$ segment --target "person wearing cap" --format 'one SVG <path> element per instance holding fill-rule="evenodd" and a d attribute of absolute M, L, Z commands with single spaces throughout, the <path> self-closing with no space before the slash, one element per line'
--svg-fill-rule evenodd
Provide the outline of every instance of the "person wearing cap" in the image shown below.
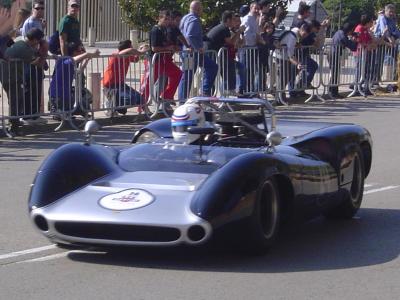
<path fill-rule="evenodd" d="M 22 27 L 21 32 L 22 36 L 25 38 L 28 31 L 33 28 L 37 28 L 44 32 L 46 27 L 46 21 L 44 20 L 44 16 L 45 10 L 44 1 L 40 0 L 37 0 L 33 2 L 31 16 L 26 20 L 25 21 Z"/>
<path fill-rule="evenodd" d="M 74 43 L 81 44 L 80 33 L 80 24 L 77 18 L 79 13 L 80 7 L 80 1 L 76 0 L 68 0 L 68 10 L 67 14 L 61 20 L 59 26 L 59 34 L 61 54 L 63 56 L 68 56 L 68 43 Z"/>
<path fill-rule="evenodd" d="M 5 58 L 9 61 L 2 64 L 2 84 L 7 94 L 9 100 L 10 110 L 9 116 L 13 117 L 10 121 L 10 126 L 9 133 L 12 135 L 17 135 L 21 134 L 19 126 L 22 125 L 17 117 L 27 115 L 36 114 L 38 111 L 38 104 L 27 107 L 27 102 L 30 103 L 30 99 L 27 96 L 24 87 L 26 84 L 26 80 L 25 73 L 28 66 L 32 65 L 40 67 L 44 65 L 46 57 L 43 51 L 39 52 L 39 47 L 43 40 L 44 35 L 42 31 L 36 28 L 33 28 L 27 32 L 26 39 L 20 40 L 15 43 L 5 51 Z"/>

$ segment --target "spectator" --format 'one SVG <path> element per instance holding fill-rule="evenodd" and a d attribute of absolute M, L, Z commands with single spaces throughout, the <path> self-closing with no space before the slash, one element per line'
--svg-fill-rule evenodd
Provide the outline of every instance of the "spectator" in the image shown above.
<path fill-rule="evenodd" d="M 279 76 L 278 87 L 277 85 L 278 90 L 285 90 L 287 84 L 288 84 L 289 94 L 293 96 L 294 79 L 295 81 L 296 71 L 302 71 L 306 68 L 296 56 L 296 47 L 298 40 L 300 42 L 308 36 L 311 32 L 311 27 L 308 23 L 304 23 L 300 28 L 294 28 L 282 37 L 280 43 L 281 48 L 275 52 L 275 56 L 277 60 L 278 76 Z M 281 100 L 286 103 L 286 96 L 283 92 Z"/>
<path fill-rule="evenodd" d="M 297 17 L 296 17 L 293 19 L 291 28 L 300 28 L 303 24 L 307 23 L 307 19 L 309 19 L 311 15 L 311 6 L 309 5 L 305 2 L 300 2 L 299 5 Z"/>
<path fill-rule="evenodd" d="M 254 77 L 262 75 L 258 72 L 258 58 L 259 54 L 258 49 L 253 49 L 260 44 L 264 43 L 260 36 L 260 30 L 258 22 L 259 12 L 259 6 L 257 2 L 252 2 L 250 5 L 250 11 L 246 16 L 242 18 L 242 23 L 245 27 L 244 36 L 245 46 L 240 52 L 240 61 L 245 65 L 246 71 L 246 92 L 255 92 L 256 87 L 255 86 L 256 80 L 253 80 Z"/>
<path fill-rule="evenodd" d="M 11 126 L 9 130 L 10 134 L 15 135 L 20 134 L 20 122 L 16 117 L 25 115 L 26 113 L 30 114 L 34 114 L 38 111 L 39 103 L 32 104 L 32 111 L 26 110 L 25 96 L 28 82 L 26 80 L 25 71 L 29 69 L 30 65 L 41 66 L 45 63 L 45 56 L 39 56 L 38 52 L 39 46 L 44 36 L 43 32 L 40 30 L 35 28 L 30 30 L 27 34 L 26 40 L 22 40 L 18 41 L 5 51 L 5 56 L 9 61 L 4 62 L 2 66 L 3 72 L 2 77 L 2 84 L 8 96 L 9 102 L 10 112 L 9 114 L 11 118 L 10 121 Z"/>
<path fill-rule="evenodd" d="M 341 60 L 344 48 L 347 48 L 352 51 L 357 51 L 357 43 L 348 37 L 351 37 L 353 32 L 354 26 L 348 23 L 345 23 L 342 28 L 335 33 L 332 38 L 332 45 L 328 49 L 328 60 L 331 72 L 330 79 L 330 84 L 329 91 L 332 97 L 337 98 L 342 98 L 338 91 L 338 84 L 340 83 L 339 79 L 341 67 Z"/>
<path fill-rule="evenodd" d="M 398 50 L 396 46 L 396 41 L 398 41 L 400 37 L 400 32 L 397 27 L 396 12 L 395 6 L 393 4 L 389 4 L 385 6 L 384 13 L 379 15 L 378 18 L 374 33 L 375 37 L 383 39 L 382 40 L 381 44 L 378 48 L 375 54 L 374 60 L 375 60 L 374 80 L 378 82 L 381 78 L 383 69 L 383 65 L 384 63 L 392 67 L 393 70 L 395 70 L 397 64 Z M 390 80 L 396 80 L 394 74 L 390 74 L 392 78 L 387 78 Z"/>
<path fill-rule="evenodd" d="M 306 66 L 305 72 L 301 72 L 299 81 L 296 88 L 302 91 L 294 92 L 290 95 L 293 97 L 302 97 L 309 95 L 304 92 L 304 89 L 311 89 L 315 88 L 311 84 L 311 83 L 318 68 L 318 64 L 311 56 L 311 52 L 314 48 L 318 49 L 322 47 L 325 39 L 326 32 L 326 28 L 329 24 L 329 20 L 325 20 L 322 25 L 316 20 L 310 21 L 311 32 L 306 38 L 301 40 L 301 45 L 303 49 L 299 51 L 301 63 Z"/>
<path fill-rule="evenodd" d="M 43 19 L 45 11 L 44 1 L 38 0 L 37 0 L 33 2 L 31 15 L 28 19 L 27 18 L 23 24 L 21 31 L 22 36 L 26 37 L 26 34 L 29 30 L 33 28 L 37 28 L 44 32 L 46 27 L 46 21 Z"/>
<path fill-rule="evenodd" d="M 143 103 L 140 93 L 127 84 L 126 83 L 126 78 L 130 63 L 139 61 L 139 56 L 145 54 L 147 49 L 143 47 L 138 50 L 134 49 L 130 40 L 119 41 L 118 52 L 113 54 L 109 59 L 108 65 L 104 73 L 103 80 L 103 84 L 107 98 L 107 100 L 111 102 L 114 97 L 115 101 L 114 105 L 119 106 L 124 106 L 139 105 Z M 126 114 L 127 110 L 126 108 L 120 108 L 116 111 L 122 114 Z M 113 103 L 108 103 L 107 107 L 112 107 Z"/>
<path fill-rule="evenodd" d="M 206 34 L 207 40 L 205 44 L 207 49 L 219 52 L 222 47 L 229 46 L 234 46 L 235 41 L 240 37 L 240 35 L 245 30 L 244 26 L 241 26 L 232 36 L 231 33 L 230 28 L 232 28 L 234 24 L 234 13 L 230 11 L 224 11 L 222 15 L 221 24 L 214 27 Z M 227 51 L 222 52 L 222 57 L 220 63 L 223 66 L 221 70 L 221 74 L 223 77 L 225 89 L 231 90 L 235 90 L 235 63 L 233 58 L 229 57 Z"/>
<path fill-rule="evenodd" d="M 395 7 L 393 4 L 389 4 L 385 6 L 384 14 L 379 15 L 377 22 L 377 24 L 375 30 L 375 36 L 380 37 L 384 37 L 389 42 L 393 44 L 394 44 L 396 40 L 400 38 L 400 32 L 398 28 L 397 29 L 396 11 Z"/>
<path fill-rule="evenodd" d="M 266 22 L 270 22 L 274 24 L 274 26 L 278 26 L 281 21 L 281 18 L 284 12 L 284 9 L 280 6 L 277 7 L 275 11 L 272 8 L 272 0 L 262 0 L 260 1 L 259 2 L 260 10 L 259 25 L 261 30 Z"/>
<path fill-rule="evenodd" d="M 183 53 L 183 60 L 187 62 L 184 66 L 184 71 L 179 87 L 179 98 L 180 102 L 184 102 L 189 96 L 193 79 L 193 76 L 196 71 L 198 66 L 203 67 L 204 71 L 202 81 L 202 94 L 205 96 L 211 96 L 213 86 L 218 70 L 218 65 L 208 56 L 210 55 L 204 53 L 203 36 L 202 26 L 200 17 L 201 17 L 203 10 L 202 5 L 200 1 L 192 1 L 190 5 L 190 12 L 182 18 L 180 25 L 180 29 L 194 53 Z"/>
<path fill-rule="evenodd" d="M 265 44 L 259 46 L 259 52 L 260 72 L 261 76 L 258 78 L 262 81 L 257 84 L 260 90 L 265 91 L 266 85 L 266 76 L 270 71 L 270 67 L 269 62 L 270 52 L 275 49 L 274 43 L 275 39 L 273 35 L 275 31 L 275 26 L 273 22 L 269 22 L 262 23 L 261 33 L 261 37 Z"/>
<path fill-rule="evenodd" d="M 179 28 L 179 26 L 183 16 L 181 12 L 177 11 L 172 11 L 171 14 L 171 20 L 170 25 L 167 30 L 168 41 L 173 45 L 174 45 L 180 48 L 183 46 L 187 47 L 185 48 L 190 48 L 190 46 L 183 35 Z"/>
<path fill-rule="evenodd" d="M 237 50 L 241 48 L 244 44 L 243 34 L 239 34 L 241 35 L 236 35 L 237 39 L 234 39 L 234 45 L 228 45 L 228 53 L 229 59 L 234 60 L 236 72 L 237 73 L 236 80 L 236 89 L 239 95 L 243 95 L 245 90 L 246 82 L 246 73 L 245 66 L 236 58 Z M 231 29 L 231 35 L 235 35 L 239 31 L 241 27 L 241 18 L 239 14 L 235 14 L 234 17 L 233 26 Z"/>
<path fill-rule="evenodd" d="M 50 83 L 49 93 L 50 99 L 50 113 L 62 113 L 68 111 L 72 111 L 75 103 L 75 95 L 73 85 L 76 73 L 76 66 L 80 63 L 82 63 L 79 69 L 81 71 L 85 68 L 90 59 L 94 58 L 99 56 L 100 52 L 99 49 L 92 53 L 85 52 L 85 49 L 81 43 L 75 43 L 73 42 L 68 44 L 67 51 L 67 56 L 58 58 L 55 66 Z M 87 107 L 89 103 L 82 103 L 82 105 Z"/>
<path fill-rule="evenodd" d="M 357 25 L 354 31 L 356 34 L 356 40 L 358 44 L 358 49 L 354 52 L 354 56 L 356 61 L 356 83 L 360 84 L 361 91 L 367 95 L 373 95 L 369 89 L 369 82 L 371 78 L 371 72 L 373 71 L 372 64 L 372 50 L 376 48 L 376 42 L 373 37 L 370 31 L 374 23 L 374 18 L 370 15 L 362 15 L 361 18 L 360 24 Z M 366 51 L 365 60 L 365 71 L 362 75 L 362 51 Z"/>
<path fill-rule="evenodd" d="M 154 83 L 158 80 L 159 76 L 166 77 L 167 81 L 165 90 L 161 94 L 162 98 L 171 102 L 174 98 L 182 74 L 179 68 L 174 64 L 171 53 L 179 50 L 178 46 L 169 43 L 167 33 L 168 25 L 169 27 L 171 21 L 170 12 L 166 10 L 159 11 L 158 23 L 150 30 L 150 43 L 151 53 L 157 55 L 153 68 L 153 74 Z M 148 79 L 146 82 L 144 94 L 146 101 L 150 95 L 150 83 Z M 169 103 L 166 108 L 169 108 Z"/>
<path fill-rule="evenodd" d="M 81 44 L 80 33 L 80 24 L 77 18 L 79 13 L 80 7 L 80 1 L 76 0 L 68 0 L 68 10 L 67 15 L 62 18 L 59 25 L 59 33 L 61 56 L 68 56 L 68 47 L 69 43 Z"/>

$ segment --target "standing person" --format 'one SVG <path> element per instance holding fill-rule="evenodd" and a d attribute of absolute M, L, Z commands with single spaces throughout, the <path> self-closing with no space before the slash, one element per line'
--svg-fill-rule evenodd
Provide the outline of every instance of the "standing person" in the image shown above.
<path fill-rule="evenodd" d="M 44 2 L 45 1 L 37 0 L 33 2 L 31 15 L 24 23 L 21 30 L 21 34 L 25 37 L 27 32 L 31 29 L 33 28 L 37 28 L 44 32 L 45 32 L 46 24 L 46 20 L 45 22 L 44 17 L 45 9 Z"/>
<path fill-rule="evenodd" d="M 264 42 L 261 38 L 260 33 L 260 28 L 258 23 L 259 11 L 259 6 L 257 2 L 252 2 L 250 5 L 250 11 L 246 16 L 242 18 L 242 22 L 241 24 L 245 27 L 244 36 L 245 47 L 240 51 L 240 61 L 245 65 L 246 71 L 246 92 L 255 92 L 255 84 L 257 80 L 254 80 L 255 76 L 261 77 L 258 69 L 259 59 L 259 51 L 255 48 L 260 44 L 264 44 Z"/>
<path fill-rule="evenodd" d="M 14 117 L 10 121 L 10 134 L 14 135 L 18 135 L 20 132 L 19 126 L 21 125 L 20 122 L 16 117 L 26 114 L 34 114 L 38 112 L 39 103 L 33 103 L 31 107 L 32 111 L 25 110 L 26 105 L 25 101 L 26 89 L 27 81 L 26 83 L 25 71 L 29 69 L 30 65 L 41 66 L 45 63 L 45 57 L 38 55 L 39 46 L 44 36 L 43 32 L 37 28 L 33 28 L 28 32 L 25 40 L 18 41 L 5 51 L 5 56 L 9 61 L 2 64 L 2 84 L 8 96 L 10 109 L 10 117 Z"/>
<path fill-rule="evenodd" d="M 380 81 L 382 76 L 383 68 L 383 64 L 385 63 L 392 66 L 395 71 L 397 64 L 398 48 L 396 47 L 396 43 L 400 37 L 400 32 L 397 27 L 396 10 L 395 6 L 392 4 L 387 4 L 384 9 L 384 13 L 379 15 L 376 26 L 374 32 L 375 38 L 382 38 L 382 45 L 378 46 L 375 55 L 375 72 L 374 76 L 376 81 Z M 396 78 L 388 78 L 390 81 Z M 393 73 L 391 77 L 395 77 Z"/>
<path fill-rule="evenodd" d="M 186 53 L 182 56 L 184 61 L 193 61 L 193 64 L 189 63 L 185 66 L 183 75 L 179 85 L 179 98 L 180 102 L 184 102 L 189 96 L 193 79 L 193 76 L 199 66 L 204 68 L 202 87 L 202 94 L 205 96 L 211 96 L 213 86 L 218 70 L 218 66 L 208 55 L 204 53 L 203 34 L 202 26 L 200 17 L 201 17 L 203 10 L 202 5 L 200 1 L 192 1 L 190 5 L 190 12 L 182 18 L 180 25 L 180 29 L 194 53 Z"/>
<path fill-rule="evenodd" d="M 68 54 L 68 44 L 70 43 L 81 44 L 80 33 L 80 24 L 78 20 L 78 16 L 80 9 L 80 1 L 76 0 L 68 0 L 68 10 L 67 14 L 61 20 L 59 26 L 59 35 L 61 55 L 66 57 Z"/>
<path fill-rule="evenodd" d="M 182 73 L 178 67 L 174 63 L 171 54 L 180 49 L 176 45 L 172 45 L 168 40 L 167 34 L 167 30 L 171 20 L 170 16 L 170 12 L 166 10 L 159 11 L 158 23 L 150 30 L 150 46 L 152 55 L 157 55 L 153 68 L 153 74 L 154 84 L 160 76 L 167 78 L 166 87 L 161 94 L 161 98 L 170 102 L 174 101 L 174 97 L 181 78 Z M 150 80 L 147 79 L 144 92 L 145 101 L 149 99 L 150 93 Z"/>
<path fill-rule="evenodd" d="M 372 50 L 376 48 L 376 44 L 373 36 L 371 32 L 371 29 L 374 23 L 374 17 L 371 15 L 362 15 L 360 22 L 356 27 L 354 31 L 356 34 L 356 40 L 358 44 L 358 49 L 354 52 L 354 56 L 356 61 L 356 83 L 360 84 L 362 91 L 367 95 L 373 95 L 369 88 L 369 82 L 371 78 L 372 64 Z M 366 52 L 364 56 L 365 60 L 364 64 L 365 70 L 363 75 L 362 73 L 363 61 L 363 51 Z"/>
<path fill-rule="evenodd" d="M 234 13 L 230 11 L 224 11 L 222 15 L 221 22 L 220 24 L 212 28 L 207 34 L 207 39 L 206 46 L 207 50 L 212 50 L 218 53 L 222 47 L 230 47 L 234 46 L 235 41 L 240 37 L 240 34 L 244 32 L 244 26 L 239 27 L 239 28 L 232 36 L 231 33 L 230 28 L 232 28 L 234 24 Z M 224 84 L 224 88 L 231 91 L 235 91 L 235 64 L 234 60 L 228 55 L 227 51 L 223 51 L 220 63 L 223 67 L 221 69 L 221 74 L 223 77 Z"/>
<path fill-rule="evenodd" d="M 145 54 L 147 50 L 144 46 L 138 50 L 134 49 L 130 40 L 119 41 L 118 52 L 115 53 L 109 58 L 108 65 L 104 73 L 103 80 L 103 84 L 108 101 L 115 97 L 115 106 L 124 106 L 139 105 L 143 103 L 140 93 L 127 84 L 126 83 L 126 78 L 130 63 L 139 61 L 139 56 Z M 126 108 L 121 108 L 116 111 L 122 114 L 126 114 L 127 110 Z M 110 102 L 106 107 L 111 107 L 113 106 Z"/>
<path fill-rule="evenodd" d="M 331 70 L 330 75 L 330 84 L 329 91 L 332 97 L 337 98 L 342 98 L 338 92 L 338 88 L 341 65 L 341 60 L 343 53 L 344 48 L 347 48 L 351 51 L 357 51 L 357 43 L 348 37 L 351 37 L 353 32 L 354 26 L 348 23 L 345 23 L 342 28 L 335 33 L 332 38 L 332 45 L 328 49 L 328 62 Z"/>
<path fill-rule="evenodd" d="M 281 17 L 284 11 L 284 9 L 280 6 L 278 6 L 274 12 L 271 5 L 272 4 L 272 0 L 263 0 L 259 1 L 260 10 L 259 25 L 262 30 L 264 24 L 267 22 L 272 22 L 275 27 L 278 26 L 281 21 Z"/>
<path fill-rule="evenodd" d="M 299 4 L 297 17 L 293 19 L 292 23 L 291 28 L 299 28 L 304 24 L 308 22 L 307 20 L 310 18 L 311 14 L 311 6 L 309 5 L 305 2 L 300 2 Z"/>

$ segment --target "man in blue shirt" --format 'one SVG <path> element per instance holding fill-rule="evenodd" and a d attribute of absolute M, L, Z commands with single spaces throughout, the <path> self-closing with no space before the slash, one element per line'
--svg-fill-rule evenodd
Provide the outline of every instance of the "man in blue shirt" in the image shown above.
<path fill-rule="evenodd" d="M 205 96 L 211 96 L 211 94 L 218 68 L 217 64 L 206 54 L 204 54 L 203 39 L 203 32 L 200 17 L 202 13 L 202 6 L 200 1 L 192 1 L 190 5 L 190 13 L 183 17 L 180 24 L 180 29 L 191 49 L 195 51 L 195 53 L 185 53 L 182 55 L 183 61 L 183 75 L 180 82 L 179 87 L 178 95 L 180 102 L 184 102 L 189 96 L 194 73 L 195 73 L 198 65 L 202 66 L 204 69 L 202 85 L 202 94 Z M 185 47 L 184 49 L 189 49 Z"/>
<path fill-rule="evenodd" d="M 384 14 L 379 15 L 377 22 L 377 25 L 375 29 L 375 36 L 379 37 L 383 37 L 388 41 L 393 44 L 399 37 L 400 39 L 400 32 L 397 27 L 396 20 L 396 14 L 395 7 L 393 4 L 389 4 L 384 7 L 386 8 L 385 9 Z"/>
<path fill-rule="evenodd" d="M 26 37 L 26 33 L 31 29 L 33 28 L 37 28 L 44 32 L 45 30 L 46 23 L 44 19 L 43 20 L 45 7 L 44 5 L 44 1 L 38 0 L 37 0 L 33 2 L 32 14 L 24 23 L 22 27 L 21 32 L 24 37 Z"/>
<path fill-rule="evenodd" d="M 378 17 L 377 23 L 374 34 L 377 38 L 382 38 L 383 44 L 378 47 L 374 54 L 372 64 L 373 72 L 374 76 L 373 80 L 377 82 L 381 80 L 383 68 L 383 64 L 392 65 L 395 70 L 397 63 L 397 52 L 396 42 L 400 37 L 400 32 L 397 27 L 396 12 L 394 4 L 387 4 L 385 7 L 384 14 L 380 14 Z M 386 78 L 390 80 L 394 80 L 395 75 L 393 71 L 392 78 Z"/>

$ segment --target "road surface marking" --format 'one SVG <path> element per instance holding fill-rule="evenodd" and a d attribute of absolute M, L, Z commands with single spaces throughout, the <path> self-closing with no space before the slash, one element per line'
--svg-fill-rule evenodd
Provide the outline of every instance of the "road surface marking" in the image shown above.
<path fill-rule="evenodd" d="M 15 257 L 31 254 L 45 251 L 57 248 L 57 246 L 53 244 L 54 245 L 51 245 L 35 248 L 19 251 L 6 254 L 0 255 L 0 261 L 3 260 Z"/>
<path fill-rule="evenodd" d="M 70 253 L 73 251 L 66 251 L 68 252 L 64 252 L 56 254 L 46 256 L 33 259 L 25 260 L 17 262 L 18 264 L 23 263 L 38 262 L 42 262 L 51 260 L 65 257 Z"/>
<path fill-rule="evenodd" d="M 364 188 L 366 188 L 374 186 L 373 182 L 372 184 L 364 184 Z"/>
<path fill-rule="evenodd" d="M 388 186 L 386 187 L 385 187 L 374 189 L 364 192 L 364 196 L 365 195 L 373 193 L 380 192 L 393 189 L 399 188 L 400 186 Z"/>

